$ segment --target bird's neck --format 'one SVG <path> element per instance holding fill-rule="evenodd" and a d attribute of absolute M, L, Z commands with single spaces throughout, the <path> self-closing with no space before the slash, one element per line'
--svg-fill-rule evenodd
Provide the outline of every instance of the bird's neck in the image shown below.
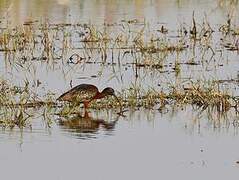
<path fill-rule="evenodd" d="M 105 94 L 101 92 L 98 92 L 94 97 L 93 99 L 100 99 L 105 97 Z"/>

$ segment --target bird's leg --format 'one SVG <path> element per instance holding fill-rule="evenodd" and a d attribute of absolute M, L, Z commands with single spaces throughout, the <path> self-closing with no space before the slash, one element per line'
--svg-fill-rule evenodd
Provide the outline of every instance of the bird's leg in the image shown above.
<path fill-rule="evenodd" d="M 88 119 L 90 117 L 88 112 L 89 111 L 85 110 L 84 115 L 83 117 Z"/>
<path fill-rule="evenodd" d="M 89 104 L 89 102 L 87 101 L 85 101 L 83 102 L 84 106 L 84 111 L 85 109 L 84 114 L 84 118 L 88 118 L 89 116 L 88 112 L 87 111 Z"/>
<path fill-rule="evenodd" d="M 84 101 L 83 104 L 84 104 L 84 108 L 87 109 L 89 105 L 89 102 L 88 101 Z"/>

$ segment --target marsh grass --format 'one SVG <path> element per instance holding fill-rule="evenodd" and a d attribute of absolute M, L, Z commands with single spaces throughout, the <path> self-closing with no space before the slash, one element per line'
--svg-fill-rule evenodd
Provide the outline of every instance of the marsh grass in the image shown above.
<path fill-rule="evenodd" d="M 239 103 L 238 98 L 225 90 L 220 90 L 217 82 L 204 82 L 200 81 L 196 82 L 191 81 L 184 85 L 176 86 L 170 85 L 167 90 L 161 90 L 153 88 L 147 89 L 143 89 L 139 86 L 133 86 L 118 93 L 118 97 L 124 110 L 129 108 L 134 109 L 144 108 L 147 109 L 156 109 L 161 110 L 165 108 L 169 108 L 175 106 L 183 107 L 189 105 L 195 106 L 202 111 L 209 109 L 213 109 L 222 114 L 227 112 L 233 107 L 236 111 Z M 1 86 L 2 90 L 0 94 L 1 99 L 0 118 L 0 125 L 3 127 L 8 127 L 12 128 L 16 126 L 23 128 L 31 125 L 31 119 L 37 115 L 33 112 L 38 108 L 44 108 L 38 116 L 42 116 L 47 127 L 51 127 L 52 121 L 52 116 L 55 114 L 62 116 L 67 116 L 73 114 L 78 114 L 83 111 L 82 105 L 69 103 L 58 103 L 52 95 L 46 96 L 45 101 L 38 101 L 31 97 L 31 92 L 27 83 L 22 87 L 10 86 L 6 81 L 2 81 Z M 93 101 L 90 106 L 90 109 L 119 109 L 120 105 L 114 98 L 109 96 L 109 97 L 99 100 Z"/>
<path fill-rule="evenodd" d="M 225 25 L 222 24 L 218 30 L 213 28 L 208 21 L 206 14 L 204 20 L 199 23 L 196 16 L 193 12 L 191 25 L 187 25 L 186 23 L 182 23 L 178 29 L 172 31 L 165 26 L 160 26 L 152 28 L 150 24 L 144 21 L 140 22 L 137 20 L 122 21 L 113 25 L 105 24 L 101 26 L 97 26 L 90 24 L 54 24 L 47 22 L 27 22 L 19 26 L 11 28 L 10 26 L 2 27 L 0 34 L 0 50 L 12 58 L 6 60 L 13 65 L 17 64 L 20 67 L 24 67 L 25 62 L 38 61 L 45 62 L 53 67 L 55 63 L 62 62 L 64 66 L 68 62 L 68 58 L 74 54 L 78 54 L 80 59 L 84 59 L 84 62 L 92 63 L 97 61 L 103 64 L 108 62 L 121 64 L 125 63 L 123 60 L 128 54 L 134 62 L 126 62 L 136 64 L 136 66 L 144 67 L 159 68 L 163 66 L 166 58 L 174 53 L 179 55 L 184 52 L 192 53 L 192 56 L 195 57 L 195 51 L 199 50 L 203 60 L 207 54 L 211 54 L 212 59 L 215 55 L 216 51 L 214 45 L 218 42 L 212 42 L 214 32 L 220 33 L 220 42 L 222 46 L 228 50 L 234 51 L 238 51 L 239 42 L 236 37 L 238 33 L 238 28 L 232 21 L 230 15 Z M 175 72 L 179 72 L 178 64 L 183 63 L 178 60 L 175 64 Z M 195 60 L 192 57 L 190 61 Z M 187 65 L 195 63 L 191 62 Z M 82 60 L 77 62 L 82 63 Z"/>
<path fill-rule="evenodd" d="M 237 106 L 238 103 L 233 96 L 228 93 L 230 92 L 219 90 L 217 84 L 212 83 L 205 85 L 205 83 L 199 82 L 195 83 L 191 83 L 186 86 L 171 87 L 167 91 L 157 90 L 152 88 L 148 90 L 141 89 L 137 87 L 132 87 L 128 89 L 123 90 L 118 96 L 124 109 L 132 108 L 135 109 L 142 108 L 151 109 L 155 109 L 169 108 L 172 106 L 185 106 L 190 105 L 195 106 L 203 111 L 209 108 L 214 109 L 220 113 L 224 113 Z M 120 107 L 120 104 L 113 98 L 110 97 L 99 100 L 91 102 L 90 108 L 95 109 L 116 109 Z M 76 106 L 67 104 L 69 105 L 65 105 L 60 114 L 65 115 L 78 112 L 80 111 L 80 106 Z"/>
<path fill-rule="evenodd" d="M 113 66 L 117 66 L 121 67 L 123 65 L 132 67 L 136 81 L 140 78 L 139 72 L 141 67 L 150 73 L 157 69 L 160 73 L 170 71 L 171 69 L 177 79 L 184 70 L 181 65 L 189 67 L 196 65 L 209 66 L 210 63 L 214 65 L 219 63 L 217 58 L 221 56 L 222 50 L 234 51 L 238 51 L 239 46 L 238 33 L 239 35 L 238 27 L 234 22 L 230 13 L 226 22 L 217 29 L 208 22 L 206 14 L 201 23 L 193 12 L 192 19 L 189 25 L 182 23 L 178 29 L 170 30 L 166 25 L 162 25 L 152 28 L 148 22 L 136 20 L 124 20 L 118 23 L 112 24 L 104 24 L 100 26 L 90 24 L 54 24 L 47 22 L 26 22 L 20 26 L 14 27 L 7 26 L 1 28 L 0 35 L 0 51 L 4 54 L 6 64 L 13 66 L 22 71 L 35 71 L 32 65 L 34 61 L 39 61 L 53 67 L 57 64 L 61 64 L 62 69 L 71 65 L 78 70 L 82 70 L 77 66 L 98 63 L 104 67 L 112 66 L 114 76 L 117 73 Z M 162 110 L 171 106 L 181 106 L 190 105 L 195 106 L 204 111 L 209 108 L 224 114 L 232 108 L 236 109 L 239 103 L 238 96 L 233 96 L 231 91 L 222 90 L 215 80 L 210 83 L 200 80 L 198 83 L 195 79 L 188 82 L 190 83 L 179 85 L 173 85 L 168 82 L 161 88 L 155 87 L 149 88 L 133 85 L 117 93 L 124 109 L 130 108 L 135 109 L 141 108 Z M 34 115 L 33 111 L 28 110 L 32 108 L 44 108 L 41 114 L 46 123 L 47 127 L 51 126 L 52 120 L 51 115 L 55 113 L 56 109 L 59 110 L 58 115 L 62 115 L 66 116 L 72 114 L 82 111 L 82 105 L 75 104 L 57 103 L 55 95 L 46 95 L 43 99 L 38 97 L 29 85 L 27 78 L 23 86 L 13 85 L 2 78 L 0 82 L 0 124 L 5 127 L 12 127 L 16 126 L 21 127 L 29 126 L 31 119 Z M 91 104 L 90 108 L 95 109 L 107 109 L 111 108 L 116 109 L 120 106 L 113 98 L 109 97 L 104 99 L 95 101 Z M 188 54 L 187 59 L 182 59 L 183 53 Z M 214 33 L 217 33 L 218 41 L 214 42 L 215 38 Z M 77 57 L 76 62 L 68 59 Z M 196 56 L 200 56 L 199 61 L 196 61 Z M 36 80 L 35 87 L 40 83 Z M 220 45 L 216 48 L 215 44 Z"/>
<path fill-rule="evenodd" d="M 25 82 L 25 86 L 21 87 L 16 86 L 12 86 L 9 82 L 2 80 L 0 86 L 1 89 L 0 94 L 0 125 L 3 127 L 7 127 L 14 128 L 12 127 L 17 126 L 20 128 L 26 127 L 26 126 L 30 127 L 31 123 L 31 119 L 36 115 L 35 110 L 36 112 L 39 107 L 43 106 L 45 107 L 43 115 L 47 120 L 48 116 L 48 115 L 52 108 L 54 103 L 52 101 L 51 97 L 47 96 L 44 102 L 43 101 L 39 101 L 35 94 L 30 90 L 28 81 Z"/>

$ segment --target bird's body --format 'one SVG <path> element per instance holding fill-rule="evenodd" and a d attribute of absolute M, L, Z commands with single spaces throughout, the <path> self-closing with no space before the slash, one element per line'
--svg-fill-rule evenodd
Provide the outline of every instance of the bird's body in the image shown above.
<path fill-rule="evenodd" d="M 88 106 L 91 101 L 96 99 L 100 99 L 110 95 L 114 96 L 117 100 L 120 104 L 120 102 L 116 96 L 113 89 L 109 87 L 105 88 L 102 92 L 99 92 L 98 88 L 95 86 L 91 84 L 81 84 L 77 86 L 76 86 L 70 90 L 60 96 L 57 100 L 64 101 L 80 103 L 84 103 L 84 106 L 86 110 Z"/>
<path fill-rule="evenodd" d="M 89 84 L 81 84 L 77 86 L 76 86 L 63 94 L 58 98 L 58 100 L 63 101 L 74 102 L 72 101 L 82 102 L 89 101 L 96 96 L 98 92 L 99 92 L 97 87 L 93 85 Z"/>

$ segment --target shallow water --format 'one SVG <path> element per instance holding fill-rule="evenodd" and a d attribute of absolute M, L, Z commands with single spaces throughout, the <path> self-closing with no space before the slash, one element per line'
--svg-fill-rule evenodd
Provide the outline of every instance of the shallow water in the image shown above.
<path fill-rule="evenodd" d="M 238 169 L 236 162 L 238 159 L 238 129 L 233 127 L 231 121 L 228 125 L 222 121 L 220 127 L 214 127 L 214 123 L 209 121 L 203 116 L 200 120 L 200 129 L 197 122 L 192 122 L 197 120 L 197 113 L 192 113 L 192 109 L 188 108 L 177 112 L 170 112 L 164 115 L 157 113 L 148 111 L 136 112 L 128 116 L 131 119 L 119 119 L 112 130 L 105 130 L 101 127 L 95 132 L 83 132 L 81 126 L 81 132 L 75 132 L 59 125 L 57 119 L 50 129 L 46 129 L 38 118 L 33 123 L 33 129 L 20 131 L 17 129 L 1 131 L 1 176 L 5 179 L 13 179 L 17 178 L 22 179 L 72 179 L 80 177 L 86 179 L 120 179 L 125 178 L 136 179 L 157 179 L 158 177 L 194 179 L 209 178 L 207 177 L 222 179 L 229 177 L 237 177 Z M 105 113 L 103 116 L 108 117 Z"/>
<path fill-rule="evenodd" d="M 171 107 L 162 112 L 156 107 L 150 110 L 141 108 L 138 110 L 130 109 L 125 113 L 126 117 L 117 117 L 117 110 L 101 111 L 92 110 L 88 119 L 75 116 L 64 119 L 55 116 L 51 117 L 53 121 L 50 125 L 40 117 L 32 119 L 31 126 L 21 130 L 17 128 L 0 130 L 0 170 L 2 179 L 50 179 L 54 180 L 65 179 L 161 179 L 235 179 L 238 175 L 239 146 L 238 137 L 238 116 L 233 111 L 229 111 L 226 115 L 222 115 L 212 110 L 201 112 L 193 107 L 188 106 L 184 107 Z M 35 1 L 16 1 L 1 1 L 1 15 L 7 17 L 13 26 L 29 20 L 43 20 L 48 19 L 52 23 L 76 23 L 76 22 L 97 24 L 101 26 L 104 22 L 111 23 L 134 19 L 145 20 L 155 29 L 160 27 L 162 23 L 166 23 L 167 28 L 175 30 L 175 27 L 184 22 L 191 23 L 193 10 L 199 22 L 203 17 L 203 13 L 207 13 L 209 20 L 216 29 L 221 24 L 225 23 L 229 5 L 220 3 L 220 1 L 192 1 L 188 0 L 178 1 L 155 0 L 115 1 L 108 0 L 92 1 L 61 0 Z M 59 63 L 55 64 L 54 68 L 48 68 L 48 64 L 40 62 L 32 62 L 36 69 L 27 72 L 20 68 L 5 68 L 9 65 L 2 60 L 0 70 L 2 78 L 9 79 L 12 83 L 22 85 L 27 77 L 32 84 L 38 78 L 42 83 L 39 88 L 34 89 L 36 93 L 43 95 L 50 90 L 57 95 L 70 88 L 70 80 L 74 85 L 86 82 L 96 84 L 101 90 L 106 86 L 111 86 L 118 90 L 134 85 L 142 84 L 143 88 L 168 86 L 163 83 L 171 81 L 174 85 L 190 77 L 194 79 L 228 79 L 238 77 L 238 53 L 224 51 L 223 57 L 216 58 L 205 66 L 201 64 L 197 66 L 184 66 L 178 78 L 169 65 L 174 62 L 176 55 L 172 54 L 168 56 L 166 62 L 169 72 L 161 73 L 156 70 L 140 68 L 139 76 L 136 80 L 134 67 L 126 64 L 133 59 L 126 58 L 125 68 L 115 65 L 116 76 L 112 65 L 104 66 L 102 64 L 70 65 L 64 67 Z M 193 57 L 191 53 L 183 52 L 179 57 L 186 60 Z M 234 93 L 238 93 L 238 85 L 233 83 Z M 200 50 L 195 58 L 200 63 Z M 99 57 L 94 57 L 95 62 L 101 61 Z M 68 56 L 78 50 L 69 51 Z M 0 58 L 5 59 L 2 52 Z M 221 48 L 217 43 L 216 47 Z M 219 66 L 220 62 L 224 66 Z M 206 58 L 210 58 L 209 54 Z"/>

